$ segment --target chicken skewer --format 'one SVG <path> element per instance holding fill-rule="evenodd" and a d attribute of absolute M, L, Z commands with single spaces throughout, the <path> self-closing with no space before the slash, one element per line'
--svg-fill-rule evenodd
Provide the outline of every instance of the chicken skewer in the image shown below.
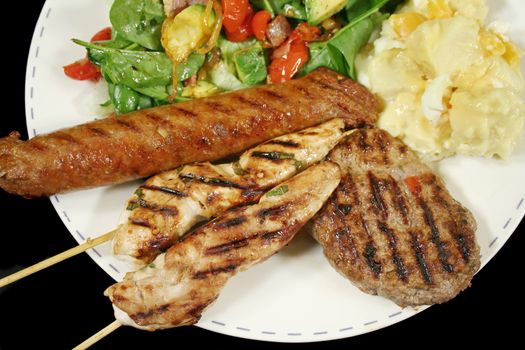
<path fill-rule="evenodd" d="M 160 253 L 168 248 L 196 224 L 219 215 L 230 208 L 257 201 L 266 190 L 291 177 L 304 168 L 321 161 L 328 153 L 344 136 L 344 123 L 342 119 L 335 119 L 321 125 L 276 138 L 245 152 L 240 158 L 238 162 L 218 165 L 207 163 L 199 163 L 186 166 L 181 169 L 162 173 L 147 180 L 128 201 L 122 223 L 116 230 L 57 255 L 0 280 L 0 287 L 6 285 L 87 250 L 113 238 L 113 250 L 116 255 L 129 258 L 136 266 L 142 266 L 150 262 Z"/>
<path fill-rule="evenodd" d="M 341 178 L 339 167 L 332 162 L 323 162 L 310 168 L 266 193 L 258 204 L 233 209 L 198 229 L 155 259 L 151 265 L 132 273 L 128 273 L 123 281 L 108 288 L 105 292 L 113 304 L 117 320 L 122 324 L 150 331 L 194 324 L 200 319 L 201 315 L 218 297 L 220 292 L 231 277 L 271 257 L 292 240 L 295 235 L 320 209 L 338 185 Z M 118 323 L 113 322 L 110 328 L 118 328 Z"/>

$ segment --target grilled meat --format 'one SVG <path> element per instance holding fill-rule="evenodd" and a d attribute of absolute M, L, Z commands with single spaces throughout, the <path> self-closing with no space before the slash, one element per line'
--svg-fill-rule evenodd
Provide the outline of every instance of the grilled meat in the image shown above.
<path fill-rule="evenodd" d="M 335 269 L 348 278 L 364 292 L 384 296 L 403 306 L 441 303 L 447 301 L 469 286 L 471 279 L 480 266 L 480 253 L 475 236 L 476 224 L 472 214 L 450 195 L 441 179 L 425 165 L 400 141 L 379 129 L 358 130 L 339 144 L 330 154 L 328 159 L 340 165 L 342 172 L 341 183 L 324 208 L 312 222 L 311 229 L 314 237 L 323 247 L 325 255 Z"/>
<path fill-rule="evenodd" d="M 135 263 L 142 265 L 150 262 L 198 223 L 217 216 L 230 208 L 257 202 L 266 190 L 293 176 L 303 169 L 323 160 L 331 149 L 340 141 L 344 134 L 344 123 L 342 119 L 335 119 L 321 125 L 276 138 L 245 152 L 240 158 L 238 162 L 218 165 L 207 163 L 198 163 L 185 166 L 181 169 L 165 172 L 148 179 L 135 193 L 128 202 L 126 214 L 113 239 L 113 252 L 117 255 L 131 257 Z"/>
<path fill-rule="evenodd" d="M 170 248 L 167 253 L 159 255 L 151 265 L 133 273 L 128 273 L 123 281 L 112 286 L 106 290 L 105 294 L 110 297 L 116 311 L 116 316 L 122 323 L 150 330 L 168 328 L 196 323 L 199 319 L 202 312 L 218 297 L 219 293 L 229 279 L 235 274 L 269 258 L 286 245 L 306 222 L 317 212 L 339 183 L 340 177 L 339 166 L 329 162 L 323 162 L 308 169 L 267 193 L 258 204 L 235 209 L 210 222 Z"/>
<path fill-rule="evenodd" d="M 212 97 L 134 112 L 124 116 L 99 120 L 71 128 L 36 137 L 26 142 L 20 141 L 18 133 L 13 133 L 8 137 L 0 139 L 0 187 L 8 192 L 28 197 L 35 197 L 92 187 L 119 183 L 159 173 L 188 163 L 215 160 L 238 153 L 267 140 L 284 134 L 301 130 L 335 118 L 343 118 L 348 128 L 375 123 L 377 116 L 377 109 L 375 97 L 359 84 L 332 71 L 325 69 L 320 69 L 302 78 L 281 84 L 261 86 Z"/>

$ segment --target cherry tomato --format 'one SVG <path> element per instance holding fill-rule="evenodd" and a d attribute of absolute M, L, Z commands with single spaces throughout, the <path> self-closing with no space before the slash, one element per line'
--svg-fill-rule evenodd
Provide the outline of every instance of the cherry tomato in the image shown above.
<path fill-rule="evenodd" d="M 79 80 L 98 79 L 100 76 L 100 69 L 88 59 L 85 58 L 63 67 L 65 74 L 72 79 Z"/>
<path fill-rule="evenodd" d="M 316 40 L 319 36 L 320 36 L 321 32 L 320 28 L 315 26 L 311 26 L 306 22 L 301 22 L 293 31 L 290 36 L 291 39 L 296 39 L 298 38 L 304 41 L 308 42 Z"/>
<path fill-rule="evenodd" d="M 250 6 L 246 19 L 244 23 L 242 23 L 235 31 L 230 31 L 225 27 L 225 32 L 228 40 L 235 42 L 241 42 L 246 40 L 253 36 L 253 32 L 251 24 L 253 16 L 253 11 Z"/>
<path fill-rule="evenodd" d="M 309 52 L 303 40 L 299 39 L 291 40 L 289 52 L 282 57 L 276 58 L 271 62 L 269 69 L 269 74 L 271 82 L 275 84 L 291 80 L 292 77 L 305 65 L 309 58 Z M 287 46 L 287 43 L 282 44 Z"/>
<path fill-rule="evenodd" d="M 91 38 L 91 42 L 102 41 L 110 40 L 112 36 L 112 28 L 110 27 L 106 27 L 98 32 Z"/>
<path fill-rule="evenodd" d="M 271 13 L 265 10 L 260 10 L 262 11 L 257 12 L 253 18 L 251 24 L 253 33 L 258 40 L 263 41 L 266 39 L 266 30 L 270 21 L 272 17 Z"/>
<path fill-rule="evenodd" d="M 245 23 L 247 18 L 251 12 L 253 15 L 253 10 L 248 0 L 221 0 L 222 7 L 223 11 L 223 25 L 227 32 L 234 32 L 238 31 L 241 26 Z"/>

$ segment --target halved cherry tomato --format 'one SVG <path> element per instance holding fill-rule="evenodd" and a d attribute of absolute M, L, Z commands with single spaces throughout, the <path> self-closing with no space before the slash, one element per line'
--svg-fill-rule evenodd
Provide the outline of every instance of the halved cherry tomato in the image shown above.
<path fill-rule="evenodd" d="M 404 181 L 407 186 L 409 190 L 412 194 L 418 194 L 421 192 L 422 188 L 418 177 L 416 176 L 411 176 L 413 177 L 408 177 L 404 179 Z"/>
<path fill-rule="evenodd" d="M 273 84 L 284 82 L 289 80 L 305 65 L 309 58 L 309 52 L 303 40 L 299 39 L 292 40 L 291 40 L 289 52 L 282 57 L 275 58 L 271 63 L 269 69 L 269 73 L 270 79 Z M 283 45 L 287 45 L 286 41 Z"/>
<path fill-rule="evenodd" d="M 257 12 L 253 18 L 251 23 L 252 29 L 254 34 L 258 40 L 263 41 L 266 39 L 266 31 L 269 23 L 272 17 L 271 13 L 265 10 L 260 10 L 262 11 Z"/>
<path fill-rule="evenodd" d="M 315 26 L 311 26 L 306 22 L 301 22 L 293 31 L 290 36 L 291 39 L 296 39 L 298 38 L 304 41 L 308 42 L 316 40 L 320 36 L 321 32 L 320 28 Z"/>
<path fill-rule="evenodd" d="M 253 17 L 253 10 L 249 7 L 248 13 L 244 23 L 241 24 L 236 30 L 232 31 L 228 30 L 225 26 L 225 32 L 227 37 L 229 41 L 236 42 L 241 42 L 246 40 L 253 36 L 253 32 L 251 24 Z"/>
<path fill-rule="evenodd" d="M 110 27 L 106 27 L 98 32 L 91 38 L 91 42 L 102 41 L 110 40 L 112 36 L 112 28 Z"/>
<path fill-rule="evenodd" d="M 241 26 L 246 23 L 247 18 L 250 14 L 253 14 L 253 10 L 248 0 L 221 0 L 222 7 L 223 13 L 223 25 L 226 30 L 227 31 L 232 33 L 238 31 Z"/>
<path fill-rule="evenodd" d="M 87 58 L 85 58 L 63 67 L 65 74 L 69 77 L 76 80 L 81 80 L 96 79 L 100 77 L 100 69 Z"/>

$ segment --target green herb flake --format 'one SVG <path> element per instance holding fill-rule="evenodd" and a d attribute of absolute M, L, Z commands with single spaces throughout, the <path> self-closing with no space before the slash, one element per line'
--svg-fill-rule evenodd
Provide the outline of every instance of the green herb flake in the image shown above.
<path fill-rule="evenodd" d="M 143 198 L 144 195 L 143 190 L 142 188 L 138 188 L 135 192 L 135 195 L 139 197 L 139 198 Z"/>
<path fill-rule="evenodd" d="M 288 190 L 289 190 L 287 185 L 283 185 L 270 191 L 266 194 L 266 197 L 269 197 L 280 196 L 288 192 Z"/>
<path fill-rule="evenodd" d="M 238 162 L 234 162 L 232 166 L 234 173 L 239 176 L 242 176 L 246 174 L 246 171 L 241 167 L 239 162 L 237 161 Z"/>
<path fill-rule="evenodd" d="M 156 265 L 153 263 L 151 263 L 147 266 L 150 268 L 156 268 Z"/>
<path fill-rule="evenodd" d="M 126 210 L 131 211 L 132 211 L 138 208 L 139 206 L 140 205 L 136 202 L 130 202 L 127 207 Z"/>

